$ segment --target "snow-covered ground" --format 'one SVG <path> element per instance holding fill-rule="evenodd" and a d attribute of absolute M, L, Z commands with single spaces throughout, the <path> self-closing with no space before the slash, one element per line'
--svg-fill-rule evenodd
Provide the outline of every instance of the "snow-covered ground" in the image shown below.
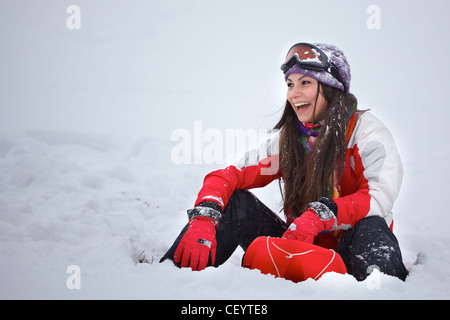
<path fill-rule="evenodd" d="M 436 232 L 420 222 L 421 214 L 413 214 L 411 220 L 402 214 L 396 222 L 405 262 L 412 269 L 405 283 L 385 275 L 359 283 L 348 275 L 327 274 L 318 281 L 311 280 L 298 284 L 239 267 L 243 250 L 238 249 L 229 262 L 218 268 L 210 268 L 202 272 L 193 272 L 188 269 L 178 270 L 169 261 L 161 264 L 157 261 L 170 245 L 186 222 L 186 209 L 191 206 L 208 166 L 177 166 L 170 163 L 171 143 L 152 138 L 118 138 L 113 136 L 56 132 L 32 132 L 21 135 L 2 135 L 0 139 L 0 263 L 1 298 L 74 298 L 201 299 L 380 298 L 450 298 L 450 237 Z M 265 203 L 277 209 L 279 200 L 278 185 L 255 191 Z M 70 265 L 78 265 L 80 273 L 80 289 L 68 289 L 75 284 L 72 271 L 66 272 Z M 136 256 L 143 250 L 149 263 L 136 264 Z M 419 254 L 418 264 L 412 266 Z"/>
<path fill-rule="evenodd" d="M 450 120 L 447 103 L 449 61 L 443 57 L 450 47 L 445 31 L 450 4 L 445 1 L 378 1 L 381 14 L 381 30 L 367 29 L 369 1 L 329 1 L 324 2 L 259 1 L 111 1 L 7 0 L 0 3 L 1 52 L 0 71 L 0 298 L 63 299 L 329 299 L 450 299 L 450 236 L 447 230 L 450 220 L 446 198 L 450 178 L 447 168 L 450 158 L 447 124 Z M 363 108 L 369 108 L 388 125 L 394 135 L 405 166 L 404 184 L 394 209 L 395 229 L 410 274 L 405 283 L 377 272 L 362 283 L 347 275 L 327 274 L 317 281 L 310 280 L 297 284 L 239 267 L 243 251 L 239 249 L 222 267 L 196 272 L 157 262 L 187 221 L 186 210 L 192 206 L 205 174 L 225 164 L 209 164 L 205 157 L 196 158 L 200 164 L 175 164 L 173 152 L 181 140 L 171 141 L 174 133 L 187 133 L 192 139 L 191 152 L 207 152 L 213 137 L 227 139 L 226 130 L 271 128 L 279 117 L 285 89 L 279 69 L 280 60 L 290 45 L 299 41 L 332 42 L 344 49 L 352 67 L 352 87 Z M 280 208 L 280 195 L 276 183 L 255 192 L 273 210 Z M 81 30 L 68 30 L 66 8 L 75 3 L 81 8 Z M 143 250 L 149 263 L 135 263 Z M 290 26 L 300 19 L 302 28 L 293 30 Z M 426 39 L 426 47 L 417 45 Z"/>

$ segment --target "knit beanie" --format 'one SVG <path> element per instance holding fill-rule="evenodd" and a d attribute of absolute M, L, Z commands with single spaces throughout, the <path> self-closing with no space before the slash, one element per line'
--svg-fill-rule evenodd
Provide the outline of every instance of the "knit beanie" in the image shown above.
<path fill-rule="evenodd" d="M 335 46 L 327 44 L 319 43 L 312 43 L 321 50 L 327 55 L 329 59 L 337 68 L 342 79 L 343 83 L 340 82 L 329 73 L 326 71 L 316 71 L 312 70 L 304 69 L 297 63 L 290 68 L 285 74 L 285 79 L 286 81 L 289 75 L 295 73 L 299 73 L 313 78 L 322 83 L 349 93 L 351 77 L 350 67 L 346 58 L 344 54 L 340 49 Z"/>

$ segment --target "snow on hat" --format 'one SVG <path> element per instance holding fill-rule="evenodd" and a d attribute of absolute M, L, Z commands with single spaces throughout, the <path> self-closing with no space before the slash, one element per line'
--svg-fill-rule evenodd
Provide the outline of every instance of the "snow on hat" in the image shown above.
<path fill-rule="evenodd" d="M 299 73 L 313 78 L 320 82 L 330 86 L 341 90 L 345 92 L 349 92 L 350 86 L 351 76 L 350 67 L 346 58 L 344 54 L 340 49 L 335 46 L 327 44 L 319 43 L 312 43 L 320 49 L 327 55 L 329 59 L 337 68 L 342 79 L 343 83 L 340 82 L 329 73 L 325 71 L 316 71 L 304 69 L 297 63 L 288 70 L 285 74 L 285 79 L 286 81 L 289 75 L 295 73 Z"/>

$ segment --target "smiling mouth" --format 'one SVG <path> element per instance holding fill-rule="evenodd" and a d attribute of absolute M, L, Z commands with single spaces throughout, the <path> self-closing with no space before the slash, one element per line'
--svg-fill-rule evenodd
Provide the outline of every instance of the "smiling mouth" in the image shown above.
<path fill-rule="evenodd" d="M 300 103 L 295 103 L 294 105 L 298 111 L 307 109 L 311 104 L 307 102 L 298 102 Z"/>

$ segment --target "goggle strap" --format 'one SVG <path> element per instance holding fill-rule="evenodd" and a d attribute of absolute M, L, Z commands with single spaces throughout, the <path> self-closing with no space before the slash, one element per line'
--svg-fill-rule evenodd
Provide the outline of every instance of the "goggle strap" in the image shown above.
<path fill-rule="evenodd" d="M 341 76 L 340 75 L 337 67 L 332 62 L 328 60 L 327 65 L 328 66 L 321 66 L 317 67 L 313 65 L 303 62 L 305 61 L 298 60 L 294 54 L 287 62 L 283 64 L 281 68 L 284 73 L 285 73 L 297 63 L 303 68 L 307 70 L 318 71 L 324 71 L 329 73 L 330 74 L 345 87 L 343 88 L 346 89 Z"/>
<path fill-rule="evenodd" d="M 337 68 L 334 64 L 335 63 L 329 62 L 330 66 L 329 71 L 327 70 L 332 76 L 342 84 L 345 90 L 346 90 L 345 85 L 341 77 Z"/>

